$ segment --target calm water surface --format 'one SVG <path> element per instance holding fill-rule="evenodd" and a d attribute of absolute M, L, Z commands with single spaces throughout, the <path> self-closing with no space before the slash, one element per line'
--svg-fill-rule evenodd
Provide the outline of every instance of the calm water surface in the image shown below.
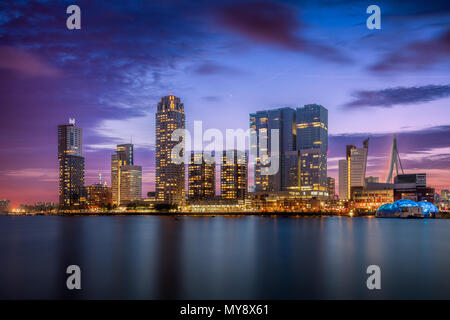
<path fill-rule="evenodd" d="M 266 299 L 343 299 L 350 298 L 369 299 L 450 298 L 450 220 L 414 220 L 328 217 L 324 218 L 220 217 L 177 217 L 155 216 L 105 217 L 66 217 L 48 216 L 22 217 L 0 216 L 0 299 Z M 82 291 L 70 291 L 66 289 L 66 267 L 73 264 L 79 265 L 82 271 Z M 378 291 L 369 291 L 366 286 L 366 267 L 372 264 L 380 265 L 382 289 Z"/>

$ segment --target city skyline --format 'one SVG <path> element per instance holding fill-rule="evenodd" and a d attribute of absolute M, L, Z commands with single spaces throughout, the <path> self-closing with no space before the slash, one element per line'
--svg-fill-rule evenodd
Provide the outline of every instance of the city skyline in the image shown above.
<path fill-rule="evenodd" d="M 125 8 L 114 2 L 107 8 L 80 1 L 85 21 L 79 34 L 65 30 L 64 5 L 50 5 L 44 1 L 12 6 L 0 12 L 0 79 L 3 116 L 0 120 L 2 143 L 2 161 L 0 165 L 0 198 L 10 199 L 13 205 L 43 201 L 57 202 L 58 180 L 55 141 L 55 127 L 73 117 L 83 129 L 83 155 L 85 159 L 85 185 L 96 183 L 99 172 L 109 181 L 110 154 L 116 145 L 133 141 L 136 148 L 135 157 L 143 168 L 143 194 L 154 189 L 155 171 L 154 117 L 157 103 L 162 96 L 173 94 L 182 98 L 186 111 L 186 128 L 191 130 L 195 120 L 203 120 L 207 128 L 248 129 L 248 114 L 261 110 L 317 104 L 325 106 L 329 111 L 329 135 L 328 176 L 338 179 L 338 159 L 345 159 L 345 145 L 358 145 L 370 136 L 367 175 L 386 180 L 392 137 L 397 132 L 398 146 L 405 173 L 426 172 L 428 184 L 438 190 L 450 188 L 450 129 L 448 113 L 450 82 L 448 58 L 449 33 L 444 1 L 424 5 L 416 0 L 403 4 L 380 2 L 383 18 L 380 32 L 365 29 L 365 4 L 356 2 L 352 5 L 333 3 L 325 8 L 318 2 L 280 3 L 261 1 L 216 4 L 202 3 L 187 9 L 193 18 L 186 20 L 179 7 L 173 8 L 171 3 L 136 4 Z M 284 23 L 261 27 L 267 19 Z M 118 25 L 114 32 L 102 28 L 109 23 Z M 422 47 L 410 56 L 408 48 Z M 134 23 L 128 27 L 125 23 L 132 15 Z M 132 39 L 134 48 L 130 50 L 126 39 Z M 271 19 L 264 14 L 269 11 L 274 15 Z"/>

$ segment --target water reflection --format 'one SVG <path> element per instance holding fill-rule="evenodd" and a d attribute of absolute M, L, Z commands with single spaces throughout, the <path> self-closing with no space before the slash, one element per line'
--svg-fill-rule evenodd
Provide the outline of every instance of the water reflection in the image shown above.
<path fill-rule="evenodd" d="M 128 217 L 2 217 L 0 223 L 0 299 L 249 299 L 333 299 L 356 298 L 370 299 L 383 298 L 450 298 L 450 283 L 444 280 L 450 266 L 450 220 L 414 220 L 329 217 L 325 218 L 239 217 L 172 217 L 168 216 Z M 66 287 L 66 267 L 72 264 L 80 265 L 82 272 L 82 291 L 69 291 Z M 380 265 L 382 272 L 382 291 L 369 291 L 366 287 L 366 267 L 372 264 Z"/>

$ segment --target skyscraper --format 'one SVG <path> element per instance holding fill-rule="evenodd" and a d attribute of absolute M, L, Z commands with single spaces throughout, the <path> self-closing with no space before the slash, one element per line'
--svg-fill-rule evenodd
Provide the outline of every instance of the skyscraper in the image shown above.
<path fill-rule="evenodd" d="M 227 200 L 245 200 L 247 196 L 248 190 L 248 157 L 245 152 L 237 150 L 228 150 L 223 152 L 221 170 L 221 198 Z"/>
<path fill-rule="evenodd" d="M 58 150 L 59 172 L 59 205 L 65 207 L 77 206 L 83 204 L 85 199 L 84 180 L 84 158 L 82 155 L 82 129 L 75 126 L 75 121 L 71 119 L 70 124 L 58 125 Z"/>
<path fill-rule="evenodd" d="M 251 142 L 251 148 L 252 154 L 256 154 L 254 179 L 255 191 L 270 191 L 274 192 L 294 189 L 302 191 L 302 195 L 308 198 L 313 197 L 328 197 L 327 171 L 328 131 L 328 110 L 320 105 L 311 104 L 296 109 L 284 108 L 262 111 L 250 114 L 250 127 L 253 138 Z M 270 156 L 274 154 L 271 145 L 272 140 L 271 129 L 279 129 L 279 135 L 278 139 L 279 151 L 278 173 L 272 175 L 263 175 L 261 169 L 272 164 L 265 165 L 261 163 L 261 152 L 266 153 Z M 267 132 L 267 141 L 260 141 L 259 132 Z"/>
<path fill-rule="evenodd" d="M 334 199 L 335 193 L 335 179 L 331 177 L 328 177 L 327 180 L 328 190 L 328 194 L 331 199 Z"/>
<path fill-rule="evenodd" d="M 253 145 L 251 146 L 253 154 L 257 155 L 255 159 L 255 172 L 254 176 L 255 186 L 255 191 L 281 191 L 289 188 L 296 184 L 292 179 L 291 169 L 292 157 L 289 152 L 295 151 L 296 140 L 295 123 L 295 110 L 288 107 L 262 111 L 250 114 L 250 127 L 251 133 L 254 137 Z M 278 170 L 274 175 L 265 175 L 261 173 L 261 169 L 273 165 L 273 163 L 264 163 L 264 155 L 270 157 L 275 155 L 278 156 L 277 164 Z M 272 140 L 272 129 L 278 130 L 278 142 L 279 150 L 271 150 Z M 263 138 L 267 141 L 260 141 L 260 132 L 265 133 L 267 138 Z M 270 160 L 275 161 L 276 157 Z"/>
<path fill-rule="evenodd" d="M 348 200 L 349 196 L 347 186 L 348 168 L 347 161 L 346 159 L 342 159 L 338 161 L 339 175 L 339 199 L 344 200 Z"/>
<path fill-rule="evenodd" d="M 185 128 L 185 120 L 184 107 L 179 98 L 171 95 L 160 98 L 161 99 L 157 106 L 156 121 L 156 189 L 156 201 L 161 203 L 176 204 L 180 204 L 184 203 L 185 195 L 185 167 L 184 163 L 178 164 L 173 162 L 171 158 L 171 153 L 173 148 L 181 142 L 177 141 L 172 141 L 171 137 L 174 130 Z"/>
<path fill-rule="evenodd" d="M 344 200 L 350 200 L 352 196 L 352 188 L 360 187 L 361 188 L 365 187 L 365 177 L 367 164 L 368 148 L 369 139 L 363 140 L 363 148 L 357 148 L 353 145 L 346 145 L 346 160 L 339 160 L 339 188 L 340 192 L 339 197 Z"/>
<path fill-rule="evenodd" d="M 322 196 L 327 194 L 327 162 L 328 140 L 328 110 L 320 105 L 314 104 L 310 104 L 296 109 L 296 147 L 300 154 L 300 187 L 302 191 L 310 192 L 313 196 Z"/>
<path fill-rule="evenodd" d="M 200 200 L 213 199 L 215 196 L 215 163 L 206 163 L 203 157 L 203 152 L 196 152 L 192 151 L 191 153 L 188 172 L 189 175 L 188 180 L 188 193 L 189 199 L 196 200 Z"/>
<path fill-rule="evenodd" d="M 120 205 L 141 199 L 142 189 L 142 167 L 134 165 L 134 148 L 133 144 L 122 144 L 117 146 L 116 153 L 111 156 L 111 177 L 112 199 L 113 204 Z"/>

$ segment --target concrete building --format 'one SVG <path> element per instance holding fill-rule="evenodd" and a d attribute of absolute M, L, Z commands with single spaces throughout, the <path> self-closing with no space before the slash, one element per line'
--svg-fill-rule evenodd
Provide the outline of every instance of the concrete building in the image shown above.
<path fill-rule="evenodd" d="M 238 150 L 228 150 L 223 152 L 221 168 L 221 198 L 225 200 L 240 200 L 244 201 L 247 197 L 248 191 L 248 157 L 246 153 Z"/>
<path fill-rule="evenodd" d="M 396 201 L 402 199 L 409 199 L 416 202 L 423 201 L 434 203 L 435 201 L 434 196 L 435 192 L 434 188 L 426 187 L 426 173 L 420 173 L 418 174 L 400 174 L 394 177 L 394 200 Z"/>
<path fill-rule="evenodd" d="M 185 120 L 184 107 L 179 98 L 172 95 L 161 97 L 161 99 L 157 106 L 156 119 L 156 178 L 155 182 L 156 194 L 156 201 L 161 203 L 174 204 L 183 204 L 185 200 L 185 163 L 178 164 L 173 162 L 171 156 L 172 149 L 182 141 L 172 141 L 171 138 L 173 131 L 185 128 Z"/>
<path fill-rule="evenodd" d="M 255 161 L 255 173 L 254 178 L 255 192 L 269 191 L 274 192 L 294 190 L 302 190 L 305 195 L 319 197 L 328 197 L 327 182 L 328 121 L 328 111 L 323 106 L 312 104 L 297 109 L 283 108 L 261 111 L 250 114 L 251 144 L 251 154 L 257 154 Z M 273 156 L 275 151 L 270 149 L 274 138 L 271 129 L 278 129 L 278 142 L 279 148 L 278 173 L 271 175 L 263 175 L 261 169 L 272 164 L 264 164 L 263 155 Z M 267 139 L 260 136 L 261 132 L 266 133 Z"/>
<path fill-rule="evenodd" d="M 306 191 L 324 198 L 328 198 L 327 173 L 328 130 L 328 110 L 320 105 L 314 104 L 310 104 L 296 109 L 296 148 L 300 153 L 300 190 Z"/>
<path fill-rule="evenodd" d="M 335 179 L 331 177 L 328 177 L 327 180 L 327 184 L 328 194 L 331 199 L 334 199 L 335 195 Z"/>
<path fill-rule="evenodd" d="M 96 184 L 90 185 L 86 187 L 87 195 L 87 202 L 90 207 L 105 207 L 109 205 L 112 205 L 112 190 L 105 184 L 98 183 L 100 184 Z"/>
<path fill-rule="evenodd" d="M 257 155 L 255 162 L 255 174 L 254 178 L 255 184 L 255 191 L 278 191 L 286 189 L 292 186 L 292 181 L 289 177 L 289 168 L 286 164 L 286 153 L 290 152 L 295 150 L 296 137 L 295 126 L 295 110 L 288 108 L 280 108 L 276 109 L 266 110 L 250 114 L 250 126 L 251 134 L 254 138 L 251 145 L 252 153 Z M 266 163 L 265 155 L 269 157 L 277 155 L 277 159 L 278 173 L 271 175 L 266 175 L 262 174 L 261 169 L 273 165 L 272 163 Z M 272 134 L 272 130 L 278 130 L 278 152 L 271 149 L 272 143 L 275 138 Z M 276 161 L 273 157 L 272 161 Z"/>
<path fill-rule="evenodd" d="M 206 162 L 203 156 L 203 152 L 196 152 L 192 151 L 190 157 L 189 165 L 188 170 L 188 196 L 190 200 L 202 200 L 213 199 L 215 196 L 215 163 L 206 163 Z"/>
<path fill-rule="evenodd" d="M 365 139 L 363 143 L 363 148 L 358 148 L 353 145 L 346 145 L 346 160 L 339 160 L 339 188 L 340 192 L 339 197 L 343 200 L 350 200 L 351 198 L 353 188 L 360 188 L 360 189 L 365 187 L 365 177 L 367 164 L 368 150 L 368 145 L 369 139 Z"/>
<path fill-rule="evenodd" d="M 72 118 L 69 125 L 58 125 L 58 150 L 59 172 L 59 205 L 63 207 L 79 206 L 85 203 L 86 197 L 84 186 L 84 179 L 85 161 L 82 155 L 82 129 L 75 126 L 75 122 Z"/>
<path fill-rule="evenodd" d="M 141 199 L 142 195 L 142 167 L 140 166 L 134 165 L 134 148 L 133 144 L 122 144 L 117 146 L 116 153 L 111 156 L 111 181 L 112 203 L 116 205 L 121 205 Z"/>

